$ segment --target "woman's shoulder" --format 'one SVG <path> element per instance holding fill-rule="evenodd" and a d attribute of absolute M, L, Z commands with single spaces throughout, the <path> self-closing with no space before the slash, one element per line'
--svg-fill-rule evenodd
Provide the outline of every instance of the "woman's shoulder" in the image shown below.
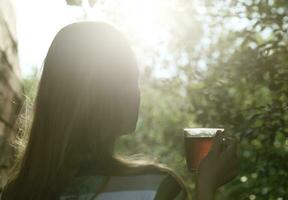
<path fill-rule="evenodd" d="M 164 165 L 142 159 L 143 160 L 121 160 L 116 160 L 112 167 L 102 173 L 97 170 L 93 170 L 83 174 L 75 180 L 68 191 L 69 194 L 73 193 L 76 194 L 87 194 L 95 191 L 95 187 L 99 188 L 101 195 L 110 195 L 118 193 L 124 194 L 126 193 L 130 195 L 137 190 L 137 195 L 152 196 L 156 196 L 150 199 L 162 200 L 163 199 L 167 200 L 171 199 L 185 199 L 187 195 L 187 191 L 182 179 L 172 170 Z M 106 188 L 102 191 L 101 187 Z"/>
<path fill-rule="evenodd" d="M 160 167 L 156 166 L 149 166 L 145 165 L 141 170 L 134 171 L 134 173 L 113 175 L 108 176 L 104 175 L 90 176 L 85 176 L 76 178 L 73 182 L 61 196 L 61 200 L 71 199 L 77 197 L 76 199 L 80 197 L 84 199 L 91 199 L 95 195 L 99 196 L 100 199 L 110 199 L 116 195 L 118 199 L 137 199 L 142 198 L 160 200 L 166 200 L 185 199 L 187 195 L 186 190 L 175 176 L 173 170 L 164 170 Z"/>
<path fill-rule="evenodd" d="M 124 168 L 126 167 L 126 170 L 122 170 L 126 176 L 143 177 L 149 177 L 147 181 L 149 185 L 149 181 L 151 182 L 156 179 L 158 180 L 158 185 L 156 186 L 157 190 L 156 196 L 155 198 L 156 200 L 169 199 L 186 199 L 187 197 L 187 190 L 183 180 L 182 179 L 179 175 L 170 168 L 162 164 L 156 163 L 148 162 L 144 160 L 143 161 L 139 160 L 141 161 L 130 161 Z"/>
<path fill-rule="evenodd" d="M 172 200 L 179 199 L 183 200 L 187 199 L 188 192 L 183 180 L 182 179 L 176 172 L 169 168 L 165 166 L 156 164 L 154 167 L 155 172 L 160 174 L 164 177 L 163 178 L 160 184 L 159 184 L 155 198 L 155 200 L 167 200 L 171 199 Z"/>

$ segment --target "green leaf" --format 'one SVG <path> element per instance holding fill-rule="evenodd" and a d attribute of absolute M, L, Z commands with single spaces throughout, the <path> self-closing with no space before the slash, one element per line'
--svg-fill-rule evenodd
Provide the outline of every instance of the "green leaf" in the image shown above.
<path fill-rule="evenodd" d="M 66 0 L 66 3 L 69 5 L 71 5 L 74 6 L 72 5 L 79 6 L 82 4 L 82 0 Z"/>
<path fill-rule="evenodd" d="M 89 3 L 90 7 L 93 7 L 97 1 L 98 0 L 89 0 Z"/>

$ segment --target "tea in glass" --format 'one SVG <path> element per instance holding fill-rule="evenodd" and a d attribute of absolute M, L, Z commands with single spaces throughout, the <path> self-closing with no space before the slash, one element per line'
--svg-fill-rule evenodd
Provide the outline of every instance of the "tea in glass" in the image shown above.
<path fill-rule="evenodd" d="M 186 160 L 187 166 L 189 171 L 193 171 L 198 170 L 199 165 L 201 161 L 209 152 L 213 143 L 213 138 L 215 135 L 217 131 L 224 131 L 224 129 L 218 128 L 185 128 L 184 131 L 184 138 L 185 146 Z"/>

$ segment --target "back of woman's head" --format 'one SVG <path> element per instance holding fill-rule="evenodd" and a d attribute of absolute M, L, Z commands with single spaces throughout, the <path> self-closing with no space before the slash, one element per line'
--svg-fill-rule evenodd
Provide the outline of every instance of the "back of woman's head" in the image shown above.
<path fill-rule="evenodd" d="M 121 33 L 108 24 L 92 22 L 82 22 L 66 26 L 57 34 L 50 47 L 44 62 L 43 70 L 34 107 L 34 114 L 27 146 L 22 157 L 17 174 L 11 180 L 4 192 L 4 199 L 51 199 L 60 189 L 74 169 L 83 161 L 93 159 L 100 164 L 105 163 L 112 155 L 114 141 L 117 136 L 134 130 L 137 122 L 139 101 L 138 74 L 134 55 L 128 43 Z"/>

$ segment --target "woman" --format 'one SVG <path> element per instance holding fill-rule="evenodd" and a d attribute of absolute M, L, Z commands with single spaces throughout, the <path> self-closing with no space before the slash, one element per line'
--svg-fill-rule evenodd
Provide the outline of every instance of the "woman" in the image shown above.
<path fill-rule="evenodd" d="M 185 199 L 187 195 L 186 189 L 180 178 L 167 168 L 151 164 L 142 164 L 126 161 L 113 155 L 114 142 L 119 136 L 134 132 L 137 123 L 140 98 L 140 92 L 138 86 L 138 71 L 135 57 L 125 38 L 113 27 L 105 23 L 87 22 L 81 22 L 66 26 L 57 34 L 50 47 L 44 62 L 44 66 L 36 97 L 34 114 L 27 146 L 21 159 L 14 170 L 14 174 L 4 190 L 2 200 L 89 199 L 134 199 Z M 212 199 L 217 188 L 235 176 L 235 146 L 233 142 L 223 150 L 221 140 L 223 134 L 218 134 L 212 151 L 201 165 L 197 183 L 197 194 L 199 199 Z M 234 163 L 224 165 L 225 162 Z M 211 170 L 211 165 L 216 166 Z"/>

